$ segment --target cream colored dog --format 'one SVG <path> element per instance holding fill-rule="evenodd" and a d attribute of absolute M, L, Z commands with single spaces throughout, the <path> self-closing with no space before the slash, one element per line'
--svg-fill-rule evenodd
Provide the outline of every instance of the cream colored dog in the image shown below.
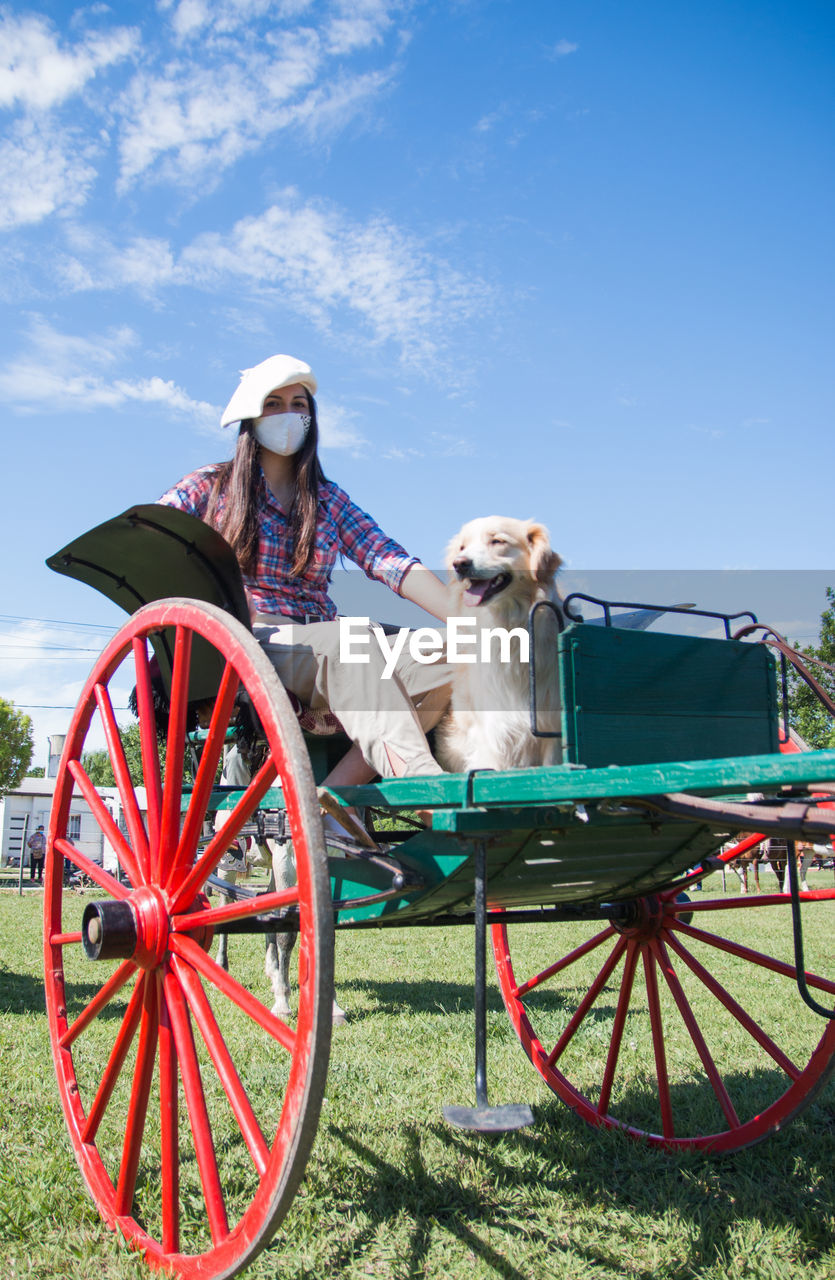
<path fill-rule="evenodd" d="M 436 733 L 436 755 L 446 770 L 458 772 L 476 768 L 506 769 L 561 762 L 561 739 L 534 737 L 530 725 L 529 663 L 521 661 L 523 641 L 517 634 L 501 654 L 499 638 L 486 635 L 495 628 L 527 630 L 530 607 L 542 599 L 560 605 L 554 576 L 562 560 L 551 547 L 548 531 L 542 524 L 493 515 L 474 520 L 464 526 L 447 548 L 447 562 L 454 598 L 453 615 L 475 620 L 476 645 L 471 646 L 476 661 L 455 664 L 450 710 Z M 561 729 L 556 644 L 558 624 L 550 609 L 540 609 L 535 618 L 537 701 L 537 728 L 552 731 Z M 481 640 L 489 641 L 486 651 Z"/>

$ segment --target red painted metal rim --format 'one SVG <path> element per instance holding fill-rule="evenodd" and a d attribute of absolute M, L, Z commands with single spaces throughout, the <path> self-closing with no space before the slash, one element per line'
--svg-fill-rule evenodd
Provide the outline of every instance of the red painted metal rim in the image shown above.
<path fill-rule="evenodd" d="M 306 749 L 293 712 L 268 660 L 245 628 L 219 609 L 189 600 L 150 604 L 133 616 L 103 651 L 85 685 L 71 722 L 57 776 L 46 863 L 44 952 L 46 997 L 51 1044 L 65 1119 L 76 1158 L 102 1217 L 144 1253 L 150 1265 L 192 1280 L 216 1280 L 236 1274 L 266 1243 L 292 1200 L 312 1143 L 325 1082 L 330 1039 L 332 979 L 332 914 L 318 806 Z M 299 917 L 299 1009 L 295 1029 L 286 1026 L 234 980 L 223 986 L 204 947 L 212 932 L 200 922 L 209 907 L 198 887 L 222 855 L 228 840 L 215 840 L 192 871 L 208 797 L 239 682 L 247 690 L 268 741 L 270 755 L 239 806 L 243 823 L 276 776 L 281 783 L 293 836 Z M 93 714 L 100 714 L 122 799 L 129 834 L 116 846 L 134 884 L 128 888 L 93 864 L 91 869 L 107 898 L 128 903 L 137 923 L 138 945 L 73 1022 L 68 1023 L 63 950 L 77 945 L 79 935 L 63 925 L 62 853 L 83 867 L 87 859 L 66 837 L 73 784 L 90 793 L 80 761 Z M 181 780 L 192 637 L 210 643 L 224 659 L 224 672 L 200 772 L 181 831 L 179 782 L 169 786 L 159 780 L 146 649 L 147 636 L 163 627 L 175 629 L 176 641 L 165 777 Z M 275 1134 L 264 1136 L 203 988 L 204 982 L 269 1034 L 290 1061 L 283 1103 Z M 202 1040 L 238 1121 L 258 1175 L 257 1189 L 236 1222 L 228 1223 L 194 1043 Z M 129 660 L 135 661 L 148 815 L 144 824 L 114 731 L 108 684 Z M 131 1205 L 148 1119 L 155 1070 L 158 1080 L 162 1186 L 159 1231 L 150 1233 Z M 122 988 L 132 993 L 96 1096 L 78 1080 L 73 1049 Z M 183 1155 L 196 1156 L 212 1239 L 209 1246 L 188 1254 L 179 1250 L 179 1178 Z M 137 1043 L 121 1164 L 106 1166 L 96 1144 L 97 1128 L 134 1039 Z M 99 825 L 113 843 L 121 838 L 102 811 Z M 187 1111 L 193 1137 L 178 1126 L 177 1108 Z"/>

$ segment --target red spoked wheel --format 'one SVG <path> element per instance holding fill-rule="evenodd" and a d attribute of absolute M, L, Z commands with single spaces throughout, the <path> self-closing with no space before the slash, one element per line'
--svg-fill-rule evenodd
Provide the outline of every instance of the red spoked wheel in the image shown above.
<path fill-rule="evenodd" d="M 732 1151 L 755 1143 L 786 1124 L 814 1100 L 835 1070 L 835 1021 L 823 1019 L 803 1004 L 796 988 L 788 894 L 686 900 L 673 889 L 632 903 L 628 919 L 594 924 L 492 925 L 493 950 L 503 1000 L 526 1054 L 550 1088 L 588 1124 L 622 1129 L 634 1137 L 662 1147 Z M 808 951 L 804 966 L 811 995 L 831 1010 L 835 1002 L 835 963 L 832 930 L 824 931 L 819 914 L 830 911 L 835 889 L 801 894 Z"/>
<path fill-rule="evenodd" d="M 214 606 L 177 598 L 139 609 L 101 654 L 77 704 L 60 764 L 49 831 L 45 887 L 45 983 L 51 1043 L 66 1123 L 78 1162 L 101 1215 L 157 1268 L 190 1280 L 231 1277 L 249 1262 L 269 1239 L 293 1199 L 315 1135 L 329 1060 L 333 974 L 333 918 L 319 807 L 305 744 L 286 695 L 267 657 L 241 623 Z M 200 890 L 234 837 L 272 786 L 281 786 L 292 833 L 299 882 L 292 889 L 213 909 Z M 299 996 L 295 1028 L 269 1011 L 257 994 L 263 989 L 263 946 L 228 975 L 207 954 L 214 927 L 258 912 L 288 907 L 298 920 Z M 229 722 L 242 700 L 254 708 L 266 742 L 266 756 L 219 834 L 206 817 Z M 193 790 L 182 795 L 188 709 L 208 668 L 220 676 Z M 150 639 L 167 645 L 172 667 L 169 720 L 164 760 L 158 754 L 149 655 Z M 101 731 L 118 786 L 123 829 L 85 771 L 83 754 Z M 144 794 L 132 781 L 113 710 L 136 687 Z M 85 906 L 63 885 L 63 860 L 91 876 L 102 892 Z M 95 831 L 76 812 L 79 792 L 93 812 Z M 104 848 L 106 869 L 90 852 Z"/>

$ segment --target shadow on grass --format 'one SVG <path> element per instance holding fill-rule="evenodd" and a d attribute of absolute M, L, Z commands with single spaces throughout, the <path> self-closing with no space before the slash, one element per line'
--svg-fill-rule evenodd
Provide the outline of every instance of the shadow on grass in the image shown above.
<path fill-rule="evenodd" d="M 43 1013 L 45 1009 L 45 997 L 43 980 L 25 972 L 21 973 L 10 969 L 0 961 L 0 1008 L 4 1013 L 21 1014 L 32 1012 Z"/>
<path fill-rule="evenodd" d="M 45 1013 L 45 993 L 43 979 L 28 973 L 19 973 L 8 968 L 0 961 L 0 1011 L 9 1014 Z M 68 981 L 65 985 L 66 1004 L 69 1021 L 80 1014 L 98 993 L 109 973 L 99 982 L 81 983 Z M 133 978 L 123 990 L 102 1010 L 97 1014 L 97 1018 L 106 1020 L 124 1017 L 127 999 L 133 987 Z"/>
<path fill-rule="evenodd" d="M 367 1001 L 370 1008 L 350 1007 L 351 1022 L 371 1017 L 419 1011 L 443 1017 L 472 1010 L 474 1003 L 474 984 L 421 979 L 413 981 L 405 980 L 387 981 L 364 978 L 341 979 L 337 963 L 336 988 L 338 997 L 354 993 L 360 1001 Z M 493 1011 L 504 1012 L 504 1006 L 498 992 L 487 987 L 487 1008 Z"/>
<path fill-rule="evenodd" d="M 472 1223 L 492 1217 L 494 1208 L 474 1190 L 464 1187 L 451 1176 L 436 1177 L 428 1170 L 421 1148 L 422 1131 L 410 1125 L 404 1128 L 405 1157 L 402 1165 L 395 1165 L 376 1154 L 351 1132 L 335 1126 L 330 1129 L 365 1165 L 363 1205 L 368 1217 L 368 1226 L 348 1244 L 340 1245 L 329 1262 L 330 1273 L 337 1274 L 353 1260 L 358 1248 L 371 1243 L 380 1227 L 405 1211 L 414 1221 L 408 1254 L 399 1258 L 400 1272 L 408 1276 L 425 1274 L 433 1230 L 440 1226 L 458 1239 L 505 1280 L 528 1280 L 528 1273 L 517 1269 L 511 1262 L 478 1235 Z M 504 1223 L 507 1234 L 518 1236 L 522 1252 L 525 1229 Z"/>
<path fill-rule="evenodd" d="M 354 993 L 358 999 L 357 1008 L 349 1005 L 352 1022 L 370 1017 L 418 1011 L 443 1017 L 455 1014 L 472 1012 L 474 1005 L 474 983 L 459 983 L 422 978 L 414 981 L 400 979 L 393 981 L 370 979 L 365 977 L 341 979 L 337 961 L 336 988 L 338 997 Z M 573 1012 L 579 999 L 587 989 L 569 989 L 548 996 L 547 1011 Z M 487 983 L 487 1010 L 497 1013 L 505 1013 L 505 1007 L 498 990 Z M 598 1002 L 589 1013 L 590 1020 L 604 1022 L 612 1018 L 615 1005 Z M 368 1007 L 361 1007 L 361 1001 L 367 1002 Z"/>
<path fill-rule="evenodd" d="M 790 1129 L 757 1146 L 722 1158 L 702 1152 L 664 1152 L 633 1141 L 622 1133 L 602 1130 L 596 1133 L 556 1102 L 540 1111 L 535 1128 L 499 1139 L 460 1133 L 439 1122 L 417 1129 L 411 1125 L 403 1131 L 403 1158 L 395 1164 L 379 1156 L 350 1131 L 333 1125 L 330 1131 L 359 1158 L 363 1167 L 360 1192 L 368 1223 L 359 1235 L 337 1249 L 329 1263 L 334 1273 L 354 1259 L 358 1246 L 371 1245 L 378 1230 L 405 1212 L 413 1221 L 404 1275 L 423 1274 L 433 1232 L 440 1228 L 456 1238 L 506 1280 L 527 1280 L 528 1272 L 519 1270 L 479 1234 L 486 1228 L 498 1227 L 509 1241 L 515 1257 L 525 1258 L 527 1237 L 538 1232 L 535 1211 L 520 1211 L 520 1196 L 551 1194 L 577 1204 L 579 1218 L 590 1210 L 611 1223 L 613 1211 L 656 1222 L 662 1198 L 667 1216 L 682 1224 L 680 1260 L 664 1271 L 666 1280 L 690 1280 L 706 1263 L 738 1254 L 740 1220 L 757 1220 L 765 1231 L 796 1233 L 799 1253 L 808 1262 L 826 1258 L 835 1245 L 835 1192 L 830 1175 L 835 1149 L 835 1122 L 831 1113 L 815 1106 Z M 485 1195 L 448 1175 L 432 1176 L 420 1145 L 430 1134 L 468 1163 L 477 1160 L 484 1170 Z M 617 1238 L 597 1246 L 575 1240 L 570 1233 L 547 1243 L 569 1256 L 602 1267 L 619 1269 L 624 1242 Z M 638 1266 L 630 1259 L 630 1276 L 654 1280 L 657 1270 Z M 494 1188 L 502 1188 L 507 1205 L 497 1207 Z"/>

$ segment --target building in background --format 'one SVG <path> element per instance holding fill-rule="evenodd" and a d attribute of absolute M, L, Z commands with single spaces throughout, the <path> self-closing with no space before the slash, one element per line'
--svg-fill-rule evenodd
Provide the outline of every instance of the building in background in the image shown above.
<path fill-rule="evenodd" d="M 41 824 L 48 829 L 58 765 L 64 740 L 63 734 L 50 737 L 48 774 L 45 778 L 25 777 L 15 790 L 0 799 L 0 866 L 19 866 L 21 855 L 26 866 L 30 861 L 25 841 Z M 70 806 L 68 837 L 77 848 L 90 859 L 115 872 L 117 863 L 115 850 L 106 840 L 86 801 L 78 789 L 74 788 Z M 117 826 L 125 835 L 127 830 L 118 789 L 114 787 L 96 787 L 97 791 Z M 134 790 L 144 819 L 146 812 L 145 788 L 138 787 Z"/>

